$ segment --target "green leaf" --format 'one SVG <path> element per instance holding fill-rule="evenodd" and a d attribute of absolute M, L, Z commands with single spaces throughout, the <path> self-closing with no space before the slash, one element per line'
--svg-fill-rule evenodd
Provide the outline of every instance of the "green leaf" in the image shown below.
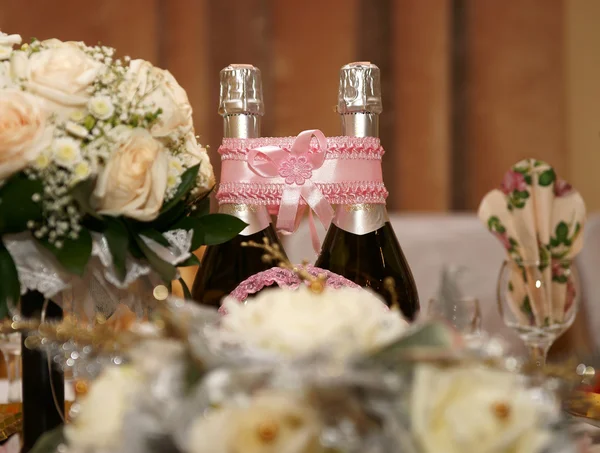
<path fill-rule="evenodd" d="M 520 191 L 516 193 L 518 194 L 518 196 L 522 199 L 528 199 L 530 195 L 528 191 Z"/>
<path fill-rule="evenodd" d="M 437 322 L 428 323 L 413 327 L 411 332 L 407 334 L 369 356 L 363 364 L 370 366 L 374 365 L 397 366 L 406 352 L 411 350 L 428 349 L 446 349 L 451 347 L 454 341 L 455 336 L 450 327 L 443 323 Z"/>
<path fill-rule="evenodd" d="M 183 290 L 184 298 L 187 300 L 191 300 L 192 298 L 191 292 L 190 291 L 186 283 L 183 279 L 184 278 L 180 278 L 178 279 L 181 285 Z"/>
<path fill-rule="evenodd" d="M 0 319 L 5 317 L 7 315 L 9 306 L 17 306 L 20 296 L 20 283 L 18 278 L 18 274 L 16 266 L 12 257 L 2 241 L 0 239 Z"/>
<path fill-rule="evenodd" d="M 539 174 L 538 184 L 545 187 L 550 185 L 551 184 L 556 180 L 556 176 L 554 171 L 553 169 L 549 169 Z"/>
<path fill-rule="evenodd" d="M 77 203 L 82 210 L 87 214 L 99 220 L 104 220 L 92 207 L 90 203 L 90 200 L 94 189 L 95 183 L 92 179 L 88 179 L 77 184 L 71 190 L 71 194 L 73 198 Z"/>
<path fill-rule="evenodd" d="M 559 243 L 563 243 L 567 240 L 569 232 L 569 230 L 568 225 L 564 222 L 562 221 L 557 224 L 555 232 L 556 233 L 556 237 Z"/>
<path fill-rule="evenodd" d="M 113 259 L 113 264 L 118 277 L 121 282 L 123 282 L 126 276 L 126 262 L 127 252 L 129 248 L 129 234 L 127 228 L 119 219 L 106 217 L 106 228 L 103 232 L 108 244 L 109 249 Z"/>
<path fill-rule="evenodd" d="M 200 260 L 194 255 L 192 254 L 190 257 L 178 265 L 178 267 L 184 267 L 197 266 L 201 264 Z"/>
<path fill-rule="evenodd" d="M 202 233 L 202 245 L 217 245 L 228 241 L 240 233 L 240 232 L 248 225 L 237 217 L 225 214 L 211 214 L 195 219 L 200 225 L 199 230 L 194 230 L 194 235 L 199 231 Z"/>
<path fill-rule="evenodd" d="M 86 229 L 82 229 L 77 239 L 64 239 L 62 247 L 58 248 L 44 239 L 39 241 L 44 246 L 54 254 L 56 258 L 66 271 L 79 276 L 83 276 L 86 267 L 91 255 L 92 249 L 92 238 L 90 232 Z"/>
<path fill-rule="evenodd" d="M 163 260 L 153 251 L 149 248 L 138 234 L 130 230 L 130 232 L 138 248 L 145 257 L 150 265 L 161 277 L 166 282 L 170 282 L 176 277 L 177 271 L 175 267 Z"/>
<path fill-rule="evenodd" d="M 531 185 L 532 185 L 532 179 L 531 175 L 527 174 L 524 177 L 524 179 L 526 183 L 526 184 Z"/>
<path fill-rule="evenodd" d="M 177 189 L 175 195 L 163 206 L 161 210 L 161 214 L 167 212 L 177 204 L 195 185 L 199 170 L 199 164 L 188 169 L 182 174 L 181 178 L 181 182 Z"/>
<path fill-rule="evenodd" d="M 568 281 L 568 276 L 566 275 L 560 275 L 556 276 L 553 276 L 552 279 L 553 282 L 561 283 L 562 284 L 566 284 Z"/>
<path fill-rule="evenodd" d="M 190 216 L 197 217 L 201 217 L 210 213 L 210 196 L 205 196 L 194 204 L 194 209 L 190 212 Z"/>
<path fill-rule="evenodd" d="M 531 305 L 530 301 L 529 296 L 525 296 L 521 310 L 523 312 L 529 316 L 533 316 L 532 308 Z"/>
<path fill-rule="evenodd" d="M 174 229 L 173 225 L 180 221 L 181 219 L 186 217 L 186 207 L 184 202 L 180 202 L 167 211 L 161 214 L 158 218 L 151 222 L 145 223 L 138 222 L 136 225 L 136 230 L 141 232 L 142 231 L 149 228 L 162 232 Z"/>
<path fill-rule="evenodd" d="M 65 438 L 63 430 L 63 426 L 59 426 L 59 427 L 52 430 L 46 432 L 40 437 L 31 450 L 29 450 L 29 453 L 52 453 L 56 452 L 58 448 L 61 444 L 65 443 Z"/>
<path fill-rule="evenodd" d="M 94 127 L 96 125 L 96 121 L 94 117 L 92 115 L 88 115 L 84 118 L 83 125 L 88 131 L 91 131 Z"/>
<path fill-rule="evenodd" d="M 159 232 L 155 230 L 151 229 L 146 229 L 142 231 L 139 234 L 153 240 L 159 244 L 166 247 L 169 247 L 169 243 L 167 239 Z"/>
<path fill-rule="evenodd" d="M 43 192 L 43 184 L 40 179 L 30 180 L 26 175 L 19 173 L 8 180 L 0 190 L 0 232 L 5 233 L 19 233 L 27 230 L 27 221 L 39 221 L 42 217 L 42 209 L 41 202 L 32 200 L 35 193 L 40 196 Z"/>

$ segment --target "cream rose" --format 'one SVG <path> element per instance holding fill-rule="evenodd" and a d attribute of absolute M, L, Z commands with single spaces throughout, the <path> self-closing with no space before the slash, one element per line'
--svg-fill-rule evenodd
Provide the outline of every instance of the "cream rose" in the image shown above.
<path fill-rule="evenodd" d="M 193 128 L 192 111 L 186 92 L 177 82 L 169 71 L 157 68 L 147 61 L 141 60 L 132 60 L 127 73 L 124 88 L 124 94 L 127 101 L 134 102 L 138 99 L 143 98 L 143 105 L 155 110 L 159 108 L 163 110 L 157 122 L 152 128 L 152 135 L 156 137 L 164 137 L 174 133 L 180 137 L 186 134 Z"/>
<path fill-rule="evenodd" d="M 132 400 L 140 389 L 143 378 L 134 368 L 127 366 L 108 368 L 92 383 L 88 392 L 79 402 L 79 409 L 78 414 L 73 421 L 65 426 L 64 433 L 70 447 L 76 450 L 114 449 L 121 444 L 123 420 Z"/>
<path fill-rule="evenodd" d="M 207 150 L 198 143 L 193 131 L 192 131 L 187 134 L 185 141 L 185 152 L 182 156 L 186 163 L 187 168 L 200 164 L 197 184 L 197 188 L 200 194 L 210 190 L 215 184 L 215 180 L 214 171 L 208 155 Z"/>
<path fill-rule="evenodd" d="M 64 43 L 56 40 L 42 42 L 40 51 L 32 54 L 28 57 L 26 53 L 21 51 L 13 52 L 11 59 L 13 77 L 18 81 L 22 81 L 26 89 L 39 96 L 47 102 L 47 108 L 53 112 L 68 113 L 74 109 L 84 107 L 90 98 L 88 89 L 103 69 L 103 64 L 97 61 L 83 51 L 77 43 L 70 42 Z"/>
<path fill-rule="evenodd" d="M 0 182 L 24 168 L 30 163 L 46 148 L 50 145 L 52 138 L 52 130 L 47 126 L 46 115 L 37 99 L 30 94 L 17 90 L 8 89 L 0 91 Z"/>
<path fill-rule="evenodd" d="M 22 40 L 20 35 L 14 34 L 10 35 L 0 32 L 0 60 L 5 60 L 9 59 L 12 54 L 13 50 L 13 46 L 16 45 L 21 44 Z"/>
<path fill-rule="evenodd" d="M 227 453 L 231 452 L 262 453 L 284 452 L 289 453 L 320 453 L 326 451 L 319 441 L 322 425 L 317 412 L 301 397 L 293 394 L 271 391 L 257 394 L 245 406 L 227 406 L 211 411 L 207 416 L 203 415 L 193 422 L 190 432 L 187 451 L 191 453 Z"/>
<path fill-rule="evenodd" d="M 536 401 L 519 380 L 519 376 L 511 373 L 474 366 L 450 369 L 420 364 L 415 371 L 411 405 L 411 416 L 413 432 L 424 453 L 493 453 L 508 451 L 512 453 L 535 453 L 541 451 L 546 445 L 550 435 L 543 427 L 542 413 L 555 408 L 540 407 L 540 402 Z"/>
<path fill-rule="evenodd" d="M 142 221 L 151 221 L 157 217 L 163 203 L 167 186 L 169 158 L 162 144 L 153 138 L 147 130 L 141 128 L 129 129 L 123 125 L 112 130 L 110 139 L 115 141 L 114 150 L 98 178 L 93 197 L 93 201 L 99 213 L 112 216 L 124 216 Z"/>

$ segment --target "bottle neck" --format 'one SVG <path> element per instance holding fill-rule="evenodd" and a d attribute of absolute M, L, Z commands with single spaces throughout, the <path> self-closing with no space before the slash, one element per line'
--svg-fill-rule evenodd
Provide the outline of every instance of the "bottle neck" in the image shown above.
<path fill-rule="evenodd" d="M 242 114 L 237 114 L 233 115 L 224 115 L 224 137 L 229 138 L 256 138 L 260 137 L 261 117 L 256 115 Z"/>
<path fill-rule="evenodd" d="M 341 115 L 342 129 L 342 136 L 367 137 L 379 137 L 379 115 L 371 113 L 365 112 L 363 113 L 359 113 L 345 114 Z"/>
<path fill-rule="evenodd" d="M 341 205 L 336 207 L 333 223 L 338 227 L 353 234 L 362 235 L 372 232 L 382 227 L 388 220 L 386 208 L 384 204 L 363 204 Z M 366 112 L 362 113 L 341 114 L 342 132 L 342 136 L 367 137 L 378 137 L 379 133 L 379 115 L 373 113 Z"/>
<path fill-rule="evenodd" d="M 271 220 L 268 212 L 266 206 L 258 205 L 232 204 L 225 204 L 219 206 L 219 213 L 234 215 L 249 225 L 239 234 L 243 236 L 248 236 L 263 230 L 269 226 Z M 260 137 L 260 133 L 261 117 L 257 115 L 240 114 L 234 115 L 224 115 L 224 137 L 229 138 L 256 138 Z"/>

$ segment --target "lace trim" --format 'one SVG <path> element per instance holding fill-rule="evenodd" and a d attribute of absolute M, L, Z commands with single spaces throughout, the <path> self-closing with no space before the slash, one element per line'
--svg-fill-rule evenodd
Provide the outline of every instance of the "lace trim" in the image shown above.
<path fill-rule="evenodd" d="M 255 274 L 239 284 L 237 288 L 229 294 L 230 296 L 242 302 L 249 296 L 258 292 L 264 288 L 275 284 L 282 288 L 297 289 L 302 282 L 296 273 L 288 269 L 283 269 L 278 267 L 274 267 L 265 271 Z M 316 277 L 324 274 L 327 278 L 325 282 L 325 286 L 337 289 L 344 287 L 358 288 L 359 286 L 344 277 L 324 269 L 318 268 L 311 265 L 297 267 L 303 267 L 312 275 Z M 223 309 L 219 310 L 223 313 Z"/>
<path fill-rule="evenodd" d="M 285 184 L 266 184 L 235 182 L 237 183 L 220 183 L 217 198 L 220 204 L 236 204 L 279 205 Z M 342 183 L 316 184 L 330 204 L 357 204 L 361 203 L 384 204 L 389 193 L 382 182 L 357 182 L 355 183 Z"/>

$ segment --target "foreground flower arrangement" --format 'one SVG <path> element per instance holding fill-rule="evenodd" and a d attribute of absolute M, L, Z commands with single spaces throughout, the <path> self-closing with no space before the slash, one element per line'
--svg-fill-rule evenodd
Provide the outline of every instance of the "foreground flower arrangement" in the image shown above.
<path fill-rule="evenodd" d="M 91 384 L 89 392 L 73 406 L 73 421 L 40 441 L 41 452 L 130 452 L 167 451 L 187 453 L 273 452 L 304 453 L 372 451 L 381 452 L 438 453 L 442 451 L 468 453 L 517 453 L 570 452 L 572 444 L 561 421 L 558 399 L 543 380 L 533 380 L 514 371 L 514 360 L 505 360 L 495 348 L 461 348 L 461 339 L 445 325 L 428 322 L 408 326 L 394 310 L 385 310 L 381 301 L 369 291 L 344 288 L 313 291 L 303 287 L 297 291 L 274 288 L 243 304 L 229 300 L 225 314 L 174 300 L 161 308 L 156 324 L 133 330 L 147 333 L 137 336 L 131 331 L 123 332 L 126 340 L 112 341 L 123 347 L 98 353 L 111 355 L 112 361 Z M 240 348 L 241 339 L 248 338 L 248 348 Z"/>
<path fill-rule="evenodd" d="M 28 289 L 41 290 L 48 298 L 73 285 L 72 277 L 84 277 L 94 265 L 106 275 L 103 281 L 125 289 L 141 275 L 154 272 L 167 283 L 177 277 L 176 266 L 197 264 L 190 252 L 202 245 L 226 241 L 245 226 L 234 217 L 208 214 L 208 194 L 214 184 L 214 175 L 206 150 L 198 144 L 193 128 L 192 111 L 186 93 L 169 72 L 155 67 L 147 61 L 116 58 L 114 49 L 104 46 L 88 46 L 80 42 L 64 42 L 54 39 L 15 46 L 21 43 L 20 36 L 0 34 L 0 280 L 0 306 L 3 312 L 7 303 L 16 303 L 20 293 Z M 52 269 L 44 274 L 41 267 Z M 33 258 L 44 265 L 32 263 Z"/>

